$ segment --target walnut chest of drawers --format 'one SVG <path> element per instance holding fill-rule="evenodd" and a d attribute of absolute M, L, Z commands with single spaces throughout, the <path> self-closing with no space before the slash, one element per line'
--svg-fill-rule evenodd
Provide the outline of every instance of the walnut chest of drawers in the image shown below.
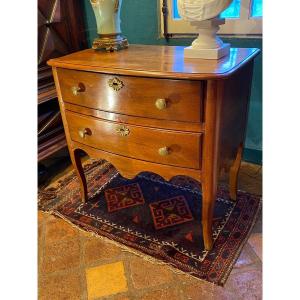
<path fill-rule="evenodd" d="M 202 215 L 203 236 L 206 249 L 211 249 L 213 244 L 212 233 L 212 221 L 219 171 L 223 168 L 230 172 L 229 181 L 231 199 L 236 200 L 237 178 L 241 160 L 246 125 L 254 57 L 259 53 L 259 49 L 231 49 L 230 55 L 218 60 L 186 59 L 183 55 L 183 47 L 131 45 L 128 49 L 114 53 L 98 52 L 90 49 L 74 53 L 48 62 L 52 66 L 69 150 L 72 162 L 80 180 L 83 201 L 87 201 L 87 187 L 78 152 L 79 148 L 92 157 L 105 159 L 113 164 L 125 178 L 132 178 L 142 171 L 149 171 L 159 174 L 167 180 L 177 175 L 189 176 L 199 181 L 202 187 Z"/>

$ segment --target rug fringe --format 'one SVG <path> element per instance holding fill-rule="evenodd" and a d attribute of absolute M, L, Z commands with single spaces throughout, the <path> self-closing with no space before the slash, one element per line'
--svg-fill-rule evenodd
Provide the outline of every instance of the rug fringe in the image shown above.
<path fill-rule="evenodd" d="M 170 263 L 167 263 L 159 260 L 149 255 L 143 253 L 116 241 L 110 239 L 104 236 L 98 234 L 88 229 L 84 229 L 73 223 L 67 218 L 63 215 L 56 211 L 45 211 L 41 210 L 43 213 L 58 217 L 62 219 L 74 228 L 84 233 L 89 234 L 108 243 L 118 247 L 121 248 L 122 252 L 127 252 L 135 255 L 145 260 L 146 261 L 156 265 L 166 266 L 170 270 L 174 273 L 178 275 L 183 275 L 187 277 L 192 278 L 199 281 L 209 283 L 216 285 L 218 285 L 216 283 L 207 281 L 197 277 L 193 276 L 194 272 L 184 271 L 182 271 Z"/>
<path fill-rule="evenodd" d="M 248 241 L 249 238 L 252 232 L 252 230 L 258 219 L 259 214 L 262 210 L 262 197 L 258 197 L 259 199 L 259 207 L 252 221 L 252 223 L 246 236 L 246 237 L 240 245 L 240 246 L 234 256 L 232 261 L 227 270 L 224 274 L 223 277 L 220 282 L 223 286 L 224 285 L 228 278 L 236 262 L 240 255 L 243 248 Z"/>

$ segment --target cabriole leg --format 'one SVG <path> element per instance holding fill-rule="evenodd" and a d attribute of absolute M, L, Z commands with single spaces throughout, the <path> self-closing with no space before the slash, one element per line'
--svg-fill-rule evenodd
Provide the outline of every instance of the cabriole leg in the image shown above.
<path fill-rule="evenodd" d="M 85 176 L 81 162 L 79 153 L 76 149 L 74 150 L 70 150 L 70 155 L 72 163 L 76 173 L 79 180 L 80 185 L 81 197 L 83 203 L 84 203 L 88 200 L 87 185 L 86 179 Z"/>
<path fill-rule="evenodd" d="M 202 221 L 203 233 L 204 245 L 206 250 L 211 250 L 213 245 L 212 230 L 213 213 L 216 195 L 216 186 L 212 185 L 208 185 L 207 187 L 205 183 L 202 186 Z"/>
<path fill-rule="evenodd" d="M 240 144 L 240 146 L 238 148 L 236 157 L 234 162 L 230 169 L 229 180 L 229 187 L 230 197 L 232 200 L 236 200 L 237 198 L 237 192 L 238 180 L 238 176 L 241 164 L 242 158 L 243 148 L 243 144 Z"/>

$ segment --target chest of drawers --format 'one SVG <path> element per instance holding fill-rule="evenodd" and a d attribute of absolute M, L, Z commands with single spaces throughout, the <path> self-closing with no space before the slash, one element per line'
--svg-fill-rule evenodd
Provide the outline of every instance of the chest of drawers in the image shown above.
<path fill-rule="evenodd" d="M 91 157 L 105 159 L 113 164 L 125 178 L 132 178 L 142 171 L 150 171 L 158 174 L 168 180 L 177 175 L 189 176 L 199 181 L 202 187 L 202 223 L 205 248 L 210 250 L 213 244 L 212 233 L 212 219 L 219 172 L 223 168 L 230 172 L 230 197 L 236 200 L 237 178 L 241 160 L 246 125 L 254 56 L 260 51 L 256 49 L 231 49 L 230 55 L 217 61 L 196 59 L 184 59 L 182 47 L 131 45 L 129 49 L 113 53 L 99 52 L 89 49 L 48 61 L 52 67 L 69 150 L 72 162 L 80 180 L 83 201 L 87 201 L 87 185 L 78 154 L 79 149 L 83 150 Z"/>

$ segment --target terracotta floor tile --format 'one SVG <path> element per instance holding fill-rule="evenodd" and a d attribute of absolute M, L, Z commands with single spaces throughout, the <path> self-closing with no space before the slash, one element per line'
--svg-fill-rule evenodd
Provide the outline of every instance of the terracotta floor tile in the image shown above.
<path fill-rule="evenodd" d="M 263 225 L 263 219 L 262 212 L 261 210 L 258 216 L 257 220 L 252 230 L 252 233 L 262 233 Z"/>
<path fill-rule="evenodd" d="M 246 175 L 241 174 L 239 177 L 239 184 L 238 188 L 241 190 L 246 191 L 253 194 L 260 195 L 262 194 L 262 185 L 260 181 L 258 180 L 254 180 L 250 178 Z"/>
<path fill-rule="evenodd" d="M 43 255 L 42 253 L 44 248 L 42 247 L 44 246 L 43 243 L 43 235 L 42 233 L 43 229 L 43 225 L 39 225 L 38 228 L 38 250 L 37 248 L 38 252 L 38 269 L 41 265 Z"/>
<path fill-rule="evenodd" d="M 86 268 L 86 275 L 88 298 L 90 300 L 123 292 L 128 291 L 123 262 L 120 261 L 115 263 L 103 265 L 91 268 Z"/>
<path fill-rule="evenodd" d="M 262 171 L 261 166 L 247 163 L 243 162 L 240 170 L 239 177 L 239 189 L 244 190 L 248 192 L 260 195 L 262 194 L 262 179 L 261 181 L 262 175 Z"/>
<path fill-rule="evenodd" d="M 262 171 L 260 170 L 261 166 L 252 164 L 250 164 L 243 162 L 239 173 L 238 182 L 238 189 L 246 191 L 254 194 L 261 195 L 262 193 Z M 224 184 L 228 185 L 229 179 L 229 178 L 228 174 L 224 173 L 222 173 L 221 180 Z"/>
<path fill-rule="evenodd" d="M 247 242 L 244 246 L 242 251 L 238 259 L 235 264 L 234 268 L 239 268 L 243 267 L 259 262 L 259 260 L 248 243 Z"/>
<path fill-rule="evenodd" d="M 42 272 L 47 273 L 54 272 L 60 270 L 64 270 L 70 268 L 78 267 L 80 262 L 80 253 L 79 240 L 71 240 L 63 242 L 52 244 L 45 246 L 44 253 L 44 257 L 42 265 Z"/>
<path fill-rule="evenodd" d="M 240 172 L 244 172 L 244 173 L 248 174 L 248 175 L 256 178 L 262 175 L 262 166 L 260 165 L 249 163 L 244 161 L 241 163 L 241 167 Z"/>
<path fill-rule="evenodd" d="M 41 246 L 42 245 L 42 241 L 43 237 L 42 235 L 43 231 L 42 233 L 43 227 L 43 225 L 39 225 L 38 228 L 38 246 Z"/>
<path fill-rule="evenodd" d="M 128 296 L 121 295 L 117 295 L 115 296 L 111 299 L 116 300 L 130 300 L 133 299 L 128 297 Z"/>
<path fill-rule="evenodd" d="M 240 299 L 254 300 L 258 300 L 262 299 L 262 272 L 259 268 L 252 270 L 251 269 L 238 272 L 232 272 L 227 281 L 225 285 L 226 289 L 236 293 L 237 298 Z"/>
<path fill-rule="evenodd" d="M 196 300 L 222 300 L 226 299 L 231 300 L 238 300 L 234 297 L 234 293 L 229 290 L 211 283 L 206 281 L 200 280 L 191 276 L 183 275 L 176 275 L 175 282 L 181 282 L 181 292 L 183 296 L 183 299 Z"/>
<path fill-rule="evenodd" d="M 73 238 L 79 237 L 79 230 L 75 228 L 62 219 L 57 218 L 55 219 L 50 221 L 45 224 L 46 228 L 45 229 L 45 241 L 46 245 L 56 242 L 71 239 L 75 239 Z"/>
<path fill-rule="evenodd" d="M 44 220 L 45 223 L 51 222 L 57 219 L 58 218 L 48 213 L 43 213 L 42 211 Z"/>
<path fill-rule="evenodd" d="M 90 232 L 84 231 L 85 230 L 80 230 L 79 232 L 79 236 L 84 239 L 91 239 L 96 237 Z"/>
<path fill-rule="evenodd" d="M 184 299 L 189 300 L 237 300 L 236 296 L 233 292 L 229 291 L 224 288 L 215 285 L 210 283 L 198 281 L 198 282 L 193 284 L 189 284 L 183 287 L 182 294 Z"/>
<path fill-rule="evenodd" d="M 254 233 L 249 237 L 248 242 L 252 248 L 255 252 L 258 257 L 262 260 L 262 234 L 260 233 Z"/>
<path fill-rule="evenodd" d="M 73 273 L 74 274 L 57 275 L 53 275 L 47 276 L 42 279 L 40 279 L 39 284 L 39 300 L 79 300 L 81 299 L 80 279 L 80 275 Z"/>
<path fill-rule="evenodd" d="M 180 299 L 180 296 L 178 292 L 172 288 L 167 288 L 169 289 L 164 289 L 160 290 L 152 291 L 145 294 L 138 299 L 142 300 L 166 300 L 171 299 L 173 300 Z"/>
<path fill-rule="evenodd" d="M 86 239 L 84 242 L 84 261 L 87 265 L 88 264 L 94 261 L 99 260 L 113 258 L 121 254 L 121 248 L 120 248 L 102 240 L 98 238 L 95 237 L 90 239 Z"/>
<path fill-rule="evenodd" d="M 148 287 L 151 287 L 169 282 L 173 279 L 173 274 L 171 270 L 167 267 L 162 265 L 155 264 L 148 262 L 141 258 L 137 258 L 133 257 L 130 261 L 131 278 L 135 288 L 140 289 Z"/>
<path fill-rule="evenodd" d="M 40 211 L 38 211 L 38 217 L 37 215 L 38 219 L 38 224 L 42 223 L 44 220 L 44 213 L 43 213 Z"/>

